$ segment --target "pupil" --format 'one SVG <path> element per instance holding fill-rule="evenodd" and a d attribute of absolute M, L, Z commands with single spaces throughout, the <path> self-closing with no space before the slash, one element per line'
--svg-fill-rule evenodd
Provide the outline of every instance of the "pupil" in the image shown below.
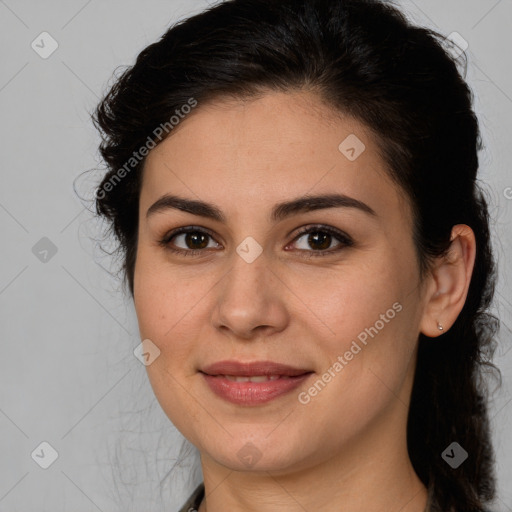
<path fill-rule="evenodd" d="M 315 232 L 317 233 L 311 233 L 308 238 L 308 242 L 312 248 L 317 249 L 325 249 L 329 248 L 331 241 L 331 234 L 325 233 Z M 317 244 L 316 246 L 315 248 L 315 244 Z"/>
<path fill-rule="evenodd" d="M 196 249 L 201 248 L 205 248 L 208 244 L 207 238 L 203 233 L 199 233 L 195 232 L 197 233 L 187 233 L 186 236 L 186 243 L 189 248 Z M 198 244 L 199 241 L 199 246 Z"/>

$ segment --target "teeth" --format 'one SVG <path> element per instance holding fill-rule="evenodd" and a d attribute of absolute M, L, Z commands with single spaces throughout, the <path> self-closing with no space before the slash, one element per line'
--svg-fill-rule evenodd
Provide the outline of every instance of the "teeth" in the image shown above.
<path fill-rule="evenodd" d="M 249 377 L 245 376 L 238 376 L 224 375 L 226 379 L 236 382 L 252 382 L 257 383 L 276 380 L 280 378 L 289 378 L 285 376 L 273 375 L 268 376 L 264 375 L 260 376 L 253 376 Z"/>

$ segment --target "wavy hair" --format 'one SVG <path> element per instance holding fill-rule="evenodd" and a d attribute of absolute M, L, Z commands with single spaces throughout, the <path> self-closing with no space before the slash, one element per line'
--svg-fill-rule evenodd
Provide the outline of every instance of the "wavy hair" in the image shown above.
<path fill-rule="evenodd" d="M 394 4 L 381 0 L 228 0 L 174 25 L 156 42 L 141 51 L 134 65 L 123 71 L 97 107 L 92 118 L 102 137 L 100 151 L 108 169 L 96 192 L 96 212 L 105 218 L 118 242 L 123 274 L 132 294 L 138 230 L 138 204 L 144 159 L 125 166 L 133 156 L 168 120 L 193 98 L 199 105 L 222 97 L 251 98 L 269 91 L 310 90 L 335 111 L 353 116 L 372 130 L 389 175 L 408 198 L 413 210 L 414 238 L 421 278 L 429 273 L 436 258 L 444 256 L 450 247 L 451 228 L 457 224 L 468 224 L 476 236 L 476 260 L 465 305 L 451 329 L 435 340 L 420 334 L 417 364 L 408 420 L 408 452 L 416 472 L 428 489 L 432 510 L 478 512 L 494 497 L 495 485 L 487 408 L 487 388 L 482 377 L 487 369 L 498 371 L 491 363 L 499 320 L 488 312 L 494 294 L 496 271 L 490 240 L 488 205 L 477 179 L 478 153 L 483 147 L 477 119 L 472 107 L 473 96 L 458 67 L 465 54 L 458 60 L 449 49 L 457 48 L 436 31 L 412 25 Z M 455 440 L 470 454 L 467 461 L 453 470 L 440 455 Z M 123 167 L 122 180 L 112 181 Z"/>

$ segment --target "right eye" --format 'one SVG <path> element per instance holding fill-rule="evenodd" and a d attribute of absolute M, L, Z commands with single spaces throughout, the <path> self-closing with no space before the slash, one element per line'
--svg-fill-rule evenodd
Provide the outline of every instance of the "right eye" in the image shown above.
<path fill-rule="evenodd" d="M 179 228 L 165 235 L 165 237 L 159 242 L 163 247 L 172 252 L 188 256 L 196 255 L 208 248 L 219 248 L 219 244 L 215 242 L 213 246 L 210 245 L 210 240 L 213 241 L 212 235 L 208 232 L 200 228 L 193 226 L 188 226 L 183 228 Z"/>

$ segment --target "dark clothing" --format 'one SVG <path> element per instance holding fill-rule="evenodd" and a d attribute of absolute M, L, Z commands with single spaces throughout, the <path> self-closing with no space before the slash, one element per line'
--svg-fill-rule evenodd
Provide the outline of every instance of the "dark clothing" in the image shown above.
<path fill-rule="evenodd" d="M 201 483 L 192 494 L 187 501 L 179 511 L 180 512 L 197 512 L 201 502 L 204 497 L 204 485 Z"/>

